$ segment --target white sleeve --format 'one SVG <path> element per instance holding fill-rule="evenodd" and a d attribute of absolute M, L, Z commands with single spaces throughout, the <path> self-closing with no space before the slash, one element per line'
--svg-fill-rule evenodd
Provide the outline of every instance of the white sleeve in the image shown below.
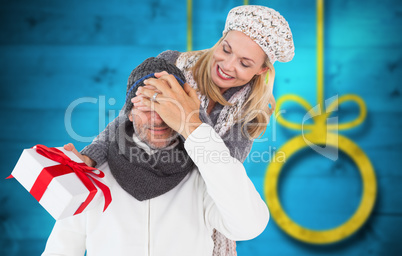
<path fill-rule="evenodd" d="M 202 124 L 194 131 L 190 135 L 185 142 L 185 148 L 191 158 L 197 166 L 202 177 L 206 185 L 206 196 L 204 200 L 204 206 L 206 223 L 219 231 L 231 240 L 244 240 L 253 239 L 264 231 L 269 219 L 269 212 L 267 206 L 257 191 L 248 176 L 242 163 L 235 158 L 230 156 L 230 152 L 223 141 L 210 125 Z"/>
<path fill-rule="evenodd" d="M 61 220 L 56 221 L 53 229 L 47 241 L 45 250 L 42 255 L 43 256 L 84 256 L 86 249 L 86 235 L 85 231 L 86 221 L 86 212 L 70 217 L 65 218 Z"/>

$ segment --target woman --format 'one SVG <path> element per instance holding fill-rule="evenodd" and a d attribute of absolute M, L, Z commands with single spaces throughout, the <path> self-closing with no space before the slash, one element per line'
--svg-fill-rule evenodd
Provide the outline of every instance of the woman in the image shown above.
<path fill-rule="evenodd" d="M 149 79 L 145 81 L 150 87 L 141 89 L 137 95 L 132 101 L 136 107 L 150 108 L 156 111 L 166 123 L 180 133 L 189 133 L 193 130 L 202 122 L 211 125 L 229 148 L 232 156 L 242 162 L 246 159 L 255 138 L 265 131 L 274 107 L 274 101 L 272 93 L 275 71 L 273 65 L 275 61 L 288 62 L 294 57 L 294 49 L 292 35 L 287 22 L 278 12 L 267 7 L 246 5 L 233 8 L 228 15 L 222 37 L 211 49 L 200 51 L 181 53 L 174 51 L 166 51 L 157 56 L 176 64 L 184 73 L 188 84 L 193 88 L 178 89 L 176 79 L 164 72 L 154 74 L 158 79 Z M 82 150 L 86 163 L 92 165 L 101 165 L 107 158 L 107 152 L 110 131 L 120 123 L 117 117 L 91 144 Z M 214 255 L 236 255 L 235 243 L 222 236 L 219 232 L 215 232 L 213 237 L 215 242 Z M 183 112 L 187 121 L 187 125 L 184 129 L 180 126 Z M 199 99 L 193 97 L 196 92 Z M 180 110 L 175 105 L 180 104 Z"/>

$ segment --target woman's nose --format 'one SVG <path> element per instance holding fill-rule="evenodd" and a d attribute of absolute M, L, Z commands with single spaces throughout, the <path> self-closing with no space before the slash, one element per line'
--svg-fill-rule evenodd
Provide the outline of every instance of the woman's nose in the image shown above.
<path fill-rule="evenodd" d="M 223 63 L 223 67 L 221 67 L 225 70 L 223 71 L 233 71 L 235 66 L 235 58 L 234 56 L 230 56 L 225 59 Z"/>

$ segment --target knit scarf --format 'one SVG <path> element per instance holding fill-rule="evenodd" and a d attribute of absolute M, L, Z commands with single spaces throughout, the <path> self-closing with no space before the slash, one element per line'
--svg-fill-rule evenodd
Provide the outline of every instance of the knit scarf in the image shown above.
<path fill-rule="evenodd" d="M 178 139 L 175 146 L 168 147 L 164 149 L 157 150 L 155 154 L 148 154 L 144 149 L 140 147 L 134 142 L 133 137 L 134 130 L 132 122 L 127 119 L 116 130 L 116 138 L 110 143 L 109 150 L 109 156 L 108 160 L 111 172 L 118 183 L 123 189 L 139 201 L 147 200 L 163 194 L 169 191 L 179 184 L 183 179 L 193 168 L 194 164 L 185 151 L 182 140 Z"/>

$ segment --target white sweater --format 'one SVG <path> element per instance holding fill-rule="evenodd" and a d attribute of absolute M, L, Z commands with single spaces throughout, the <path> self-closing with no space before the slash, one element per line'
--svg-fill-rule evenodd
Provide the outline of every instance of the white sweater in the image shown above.
<path fill-rule="evenodd" d="M 231 157 L 229 151 L 210 125 L 202 124 L 188 138 L 185 143 L 185 149 L 197 167 L 187 175 L 181 183 L 170 191 L 158 197 L 144 201 L 138 201 L 120 187 L 113 177 L 107 163 L 98 168 L 105 172 L 105 181 L 112 193 L 112 202 L 106 211 L 102 212 L 102 203 L 99 207 L 74 216 L 57 221 L 47 243 L 43 256 L 54 255 L 83 256 L 87 250 L 87 256 L 125 256 L 129 255 L 146 256 L 211 256 L 213 249 L 213 241 L 211 237 L 214 227 L 231 240 L 247 240 L 255 237 L 262 233 L 268 223 L 269 213 L 266 205 L 256 190 L 246 173 L 242 163 Z"/>

